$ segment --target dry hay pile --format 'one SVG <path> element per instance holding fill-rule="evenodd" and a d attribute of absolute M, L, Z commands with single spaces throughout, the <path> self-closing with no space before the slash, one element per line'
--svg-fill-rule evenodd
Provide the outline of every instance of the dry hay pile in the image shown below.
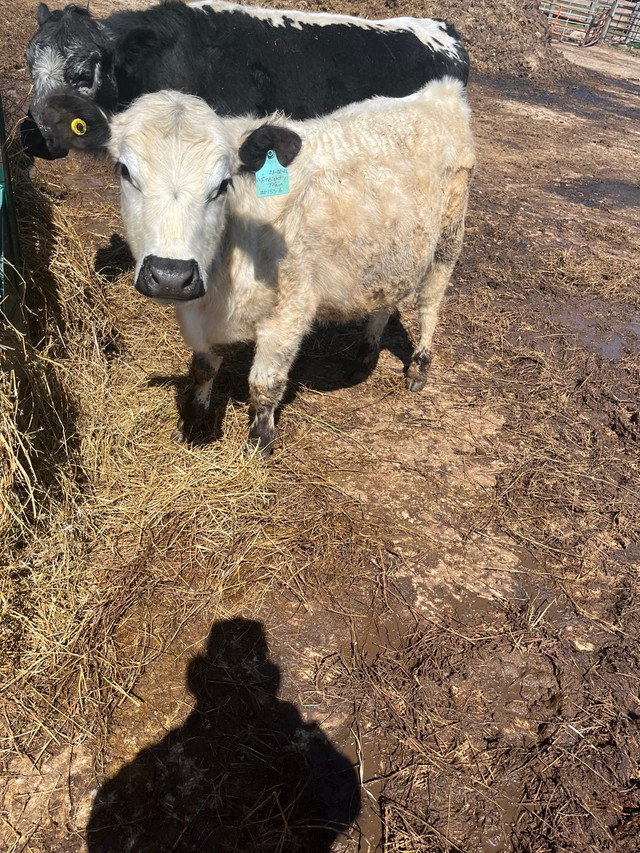
<path fill-rule="evenodd" d="M 538 0 L 471 0 L 464 2 L 457 0 L 356 0 L 347 4 L 342 0 L 299 0 L 294 6 L 302 10 L 350 14 L 376 19 L 407 16 L 442 18 L 454 24 L 463 38 L 470 55 L 472 69 L 482 73 L 552 80 L 568 73 L 568 65 L 559 53 L 551 47 L 550 31 L 546 16 L 538 10 Z M 287 7 L 279 0 L 262 0 L 258 5 L 274 8 Z"/>

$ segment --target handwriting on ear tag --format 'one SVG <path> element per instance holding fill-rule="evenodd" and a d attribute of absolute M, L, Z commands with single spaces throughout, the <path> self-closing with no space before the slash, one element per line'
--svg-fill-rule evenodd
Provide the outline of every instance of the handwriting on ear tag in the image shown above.
<path fill-rule="evenodd" d="M 269 150 L 262 168 L 256 172 L 256 188 L 258 197 L 264 197 L 281 195 L 289 193 L 289 173 L 287 168 L 282 166 L 279 162 L 275 150 Z"/>
<path fill-rule="evenodd" d="M 86 133 L 87 127 L 85 121 L 79 118 L 74 118 L 71 123 L 71 128 L 75 135 L 81 136 Z"/>

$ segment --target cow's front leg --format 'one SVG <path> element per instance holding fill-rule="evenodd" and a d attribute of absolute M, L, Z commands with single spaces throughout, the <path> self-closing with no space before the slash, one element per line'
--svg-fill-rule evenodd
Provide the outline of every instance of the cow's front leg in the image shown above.
<path fill-rule="evenodd" d="M 275 412 L 285 392 L 291 367 L 298 353 L 301 341 L 308 329 L 308 325 L 298 317 L 290 318 L 288 323 L 286 318 L 280 318 L 280 321 L 258 330 L 256 342 L 256 352 L 249 378 L 250 405 L 253 418 L 250 428 L 249 439 L 257 444 L 264 459 L 268 458 L 272 452 L 275 435 Z"/>
<path fill-rule="evenodd" d="M 210 351 L 193 353 L 190 369 L 191 388 L 185 406 L 184 412 L 172 433 L 172 440 L 182 443 L 186 442 L 190 436 L 198 432 L 203 431 L 208 419 L 212 384 L 223 360 L 222 356 Z"/>

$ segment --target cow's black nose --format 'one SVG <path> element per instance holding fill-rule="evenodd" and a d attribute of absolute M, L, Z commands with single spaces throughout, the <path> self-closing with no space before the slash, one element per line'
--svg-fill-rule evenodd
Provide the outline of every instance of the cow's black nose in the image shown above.
<path fill-rule="evenodd" d="M 50 160 L 58 159 L 64 157 L 68 154 L 68 150 L 61 146 L 51 139 L 46 138 L 41 130 L 33 119 L 30 115 L 20 123 L 20 133 L 22 145 L 26 154 L 30 156 Z"/>
<path fill-rule="evenodd" d="M 193 259 L 187 260 L 170 259 L 149 255 L 143 261 L 136 282 L 136 289 L 145 295 L 155 298 L 184 301 L 199 298 L 205 294 L 204 286 L 197 262 Z"/>

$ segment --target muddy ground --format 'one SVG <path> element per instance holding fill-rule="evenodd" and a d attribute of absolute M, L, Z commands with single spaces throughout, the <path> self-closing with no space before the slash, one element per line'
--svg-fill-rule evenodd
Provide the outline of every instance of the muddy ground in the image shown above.
<path fill-rule="evenodd" d="M 348 379 L 358 328 L 318 330 L 298 361 L 279 425 L 279 444 L 266 475 L 290 483 L 287 500 L 305 500 L 306 526 L 290 531 L 298 561 L 291 573 L 270 578 L 269 565 L 224 600 L 211 593 L 154 648 L 140 677 L 95 718 L 87 702 L 66 733 L 25 749 L 20 725 L 4 728 L 3 843 L 10 851 L 241 850 L 527 853 L 637 851 L 640 832 L 640 586 L 639 414 L 640 60 L 606 50 L 586 54 L 567 47 L 568 77 L 553 58 L 547 80 L 474 73 L 469 89 L 479 150 L 464 250 L 437 331 L 430 383 L 421 396 L 405 393 L 402 374 L 415 328 L 410 307 L 389 325 L 379 366 L 368 380 L 352 388 Z M 120 316 L 122 338 L 157 335 L 169 347 L 149 360 L 136 357 L 134 345 L 111 355 L 140 377 L 140 393 L 164 401 L 169 413 L 187 363 L 169 313 L 143 311 L 125 274 L 110 284 L 126 261 L 117 211 L 117 188 L 109 166 L 72 158 L 31 168 L 30 179 L 83 230 L 91 260 L 106 271 L 103 285 Z M 0 3 L 7 26 L 18 9 L 25 15 L 2 65 L 5 101 L 19 105 L 26 89 L 19 42 L 31 33 L 31 2 Z M 249 353 L 244 349 L 224 372 L 214 401 L 222 419 L 243 416 Z M 126 628 L 134 646 L 168 598 L 150 596 Z M 228 437 L 212 435 L 194 450 L 175 449 L 182 467 Z M 324 517 L 336 529 L 332 547 L 318 560 Z M 171 580 L 197 588 L 203 579 L 187 572 Z M 155 431 L 170 432 L 169 414 Z M 175 381 L 146 381 L 170 372 Z"/>

